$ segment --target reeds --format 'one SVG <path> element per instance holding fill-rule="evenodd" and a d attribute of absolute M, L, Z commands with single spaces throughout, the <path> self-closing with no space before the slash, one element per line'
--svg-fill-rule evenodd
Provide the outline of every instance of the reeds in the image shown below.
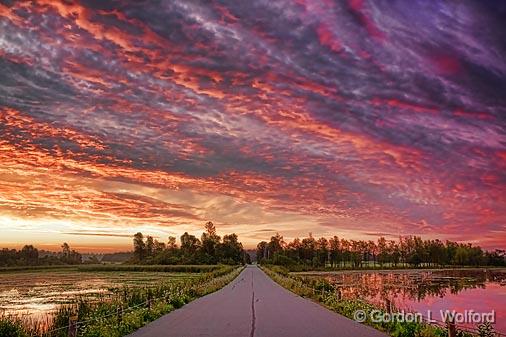
<path fill-rule="evenodd" d="M 78 267 L 79 271 L 91 272 L 114 271 L 137 272 L 163 272 L 186 273 L 202 273 L 214 271 L 222 268 L 224 266 L 214 265 L 125 265 L 111 264 L 109 265 L 83 265 Z"/>
<path fill-rule="evenodd" d="M 327 280 L 323 278 L 308 278 L 296 276 L 290 276 L 287 269 L 277 266 L 262 266 L 261 268 L 276 282 L 287 289 L 303 297 L 309 298 L 342 315 L 352 319 L 357 311 L 363 311 L 367 318 L 363 323 L 385 332 L 392 336 L 413 337 L 431 337 L 435 336 L 448 337 L 448 330 L 443 321 L 438 324 L 430 324 L 425 321 L 421 322 L 415 321 L 414 322 L 394 320 L 385 322 L 374 322 L 370 319 L 372 310 L 384 312 L 392 310 L 395 308 L 380 308 L 360 299 L 341 299 L 336 288 Z M 486 324 L 482 324 L 476 329 L 459 328 L 457 334 L 460 337 L 475 337 L 502 336 L 500 333 L 494 332 L 492 327 Z"/>
<path fill-rule="evenodd" d="M 154 271 L 155 268 L 177 272 L 173 269 L 187 271 L 206 270 L 201 276 L 188 279 L 179 279 L 161 283 L 152 287 L 125 287 L 115 290 L 110 294 L 103 295 L 92 299 L 83 297 L 70 304 L 61 305 L 56 312 L 40 319 L 18 316 L 0 317 L 0 336 L 5 337 L 68 337 L 69 321 L 72 316 L 77 320 L 77 335 L 81 337 L 121 337 L 134 331 L 151 321 L 199 297 L 219 289 L 228 283 L 237 276 L 241 269 L 237 267 L 223 266 L 137 266 L 141 268 L 148 267 L 148 271 Z M 120 271 L 132 271 L 132 269 L 123 269 Z M 141 271 L 141 270 L 133 267 L 133 271 Z M 119 266 L 130 268 L 135 266 Z"/>

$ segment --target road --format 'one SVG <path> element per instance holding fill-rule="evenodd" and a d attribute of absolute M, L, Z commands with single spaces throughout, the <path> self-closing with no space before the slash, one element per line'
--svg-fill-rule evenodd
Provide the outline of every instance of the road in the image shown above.
<path fill-rule="evenodd" d="M 383 333 L 337 314 L 313 302 L 296 295 L 283 288 L 270 279 L 261 269 L 255 266 L 247 266 L 238 277 L 221 290 L 198 299 L 172 312 L 149 324 L 129 336 L 132 337 L 309 337 L 387 337 Z"/>

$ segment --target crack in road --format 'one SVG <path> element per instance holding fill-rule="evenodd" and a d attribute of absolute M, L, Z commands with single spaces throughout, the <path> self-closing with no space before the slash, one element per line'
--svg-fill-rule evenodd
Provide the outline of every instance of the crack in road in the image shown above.
<path fill-rule="evenodd" d="M 250 337 L 254 337 L 255 331 L 256 316 L 255 313 L 255 294 L 253 284 L 253 272 L 251 272 L 251 277 L 252 297 L 251 308 L 252 306 L 252 321 L 251 326 Z"/>
<path fill-rule="evenodd" d="M 133 333 L 128 337 L 194 337 L 209 336 L 232 337 L 326 337 L 332 336 L 349 337 L 389 337 L 383 333 L 336 314 L 317 304 L 294 294 L 278 285 L 256 266 L 248 266 L 232 284 L 223 288 L 216 292 L 198 299 L 168 314 Z"/>

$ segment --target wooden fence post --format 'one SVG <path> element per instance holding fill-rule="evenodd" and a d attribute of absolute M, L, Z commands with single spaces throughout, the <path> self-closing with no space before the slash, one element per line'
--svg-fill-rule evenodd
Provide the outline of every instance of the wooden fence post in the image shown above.
<path fill-rule="evenodd" d="M 77 337 L 78 318 L 77 314 L 69 317 L 69 322 L 68 337 Z"/>
<path fill-rule="evenodd" d="M 447 322 L 448 332 L 448 337 L 457 337 L 457 332 L 454 320 L 452 319 L 454 318 L 449 318 Z"/>
<path fill-rule="evenodd" d="M 117 320 L 119 324 L 122 321 L 123 317 L 123 310 L 122 306 L 118 306 L 117 309 Z"/>

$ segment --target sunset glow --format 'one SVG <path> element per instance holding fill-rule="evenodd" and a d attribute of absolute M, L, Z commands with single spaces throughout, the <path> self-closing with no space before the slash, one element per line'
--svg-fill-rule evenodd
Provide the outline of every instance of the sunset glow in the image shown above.
<path fill-rule="evenodd" d="M 105 2 L 100 1 L 60 2 L 51 0 L 0 4 L 0 247 L 20 247 L 27 242 L 44 249 L 58 249 L 64 240 L 80 251 L 118 251 L 130 249 L 132 234 L 141 231 L 165 242 L 169 235 L 179 236 L 185 231 L 201 235 L 205 221 L 213 220 L 219 234 L 236 232 L 247 249 L 279 232 L 287 239 L 309 234 L 375 240 L 380 234 L 390 239 L 406 235 L 471 242 L 488 249 L 506 248 L 506 74 L 504 16 L 479 2 L 381 1 L 227 1 Z"/>

